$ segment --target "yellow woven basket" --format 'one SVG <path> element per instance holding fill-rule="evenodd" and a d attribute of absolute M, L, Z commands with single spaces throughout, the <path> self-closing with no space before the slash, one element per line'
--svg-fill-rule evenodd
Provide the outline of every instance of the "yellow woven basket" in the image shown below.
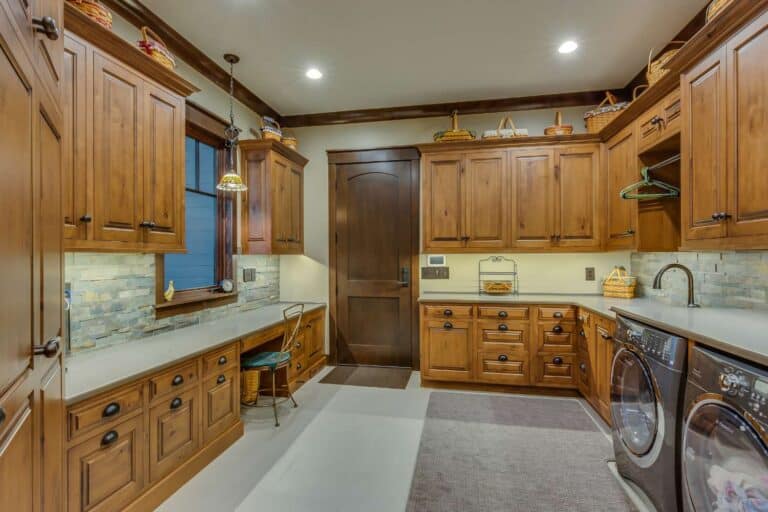
<path fill-rule="evenodd" d="M 68 0 L 69 3 L 105 28 L 111 30 L 113 22 L 112 14 L 96 0 Z"/>
<path fill-rule="evenodd" d="M 621 298 L 634 298 L 637 281 L 636 277 L 630 276 L 624 267 L 615 267 L 603 282 L 603 294 L 606 297 Z"/>
<path fill-rule="evenodd" d="M 150 28 L 145 26 L 141 28 L 142 39 L 137 42 L 138 47 L 147 55 L 167 68 L 173 70 L 175 67 L 175 60 L 168 50 L 165 44 L 159 36 L 153 32 Z"/>
<path fill-rule="evenodd" d="M 253 403 L 257 401 L 259 395 L 260 375 L 261 372 L 254 370 L 241 371 L 241 401 L 247 403 Z"/>

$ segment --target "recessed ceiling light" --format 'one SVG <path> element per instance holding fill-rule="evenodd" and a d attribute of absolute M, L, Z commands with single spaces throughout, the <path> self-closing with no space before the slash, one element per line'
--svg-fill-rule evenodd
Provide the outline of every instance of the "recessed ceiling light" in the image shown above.
<path fill-rule="evenodd" d="M 321 79 L 323 75 L 321 71 L 316 68 L 311 68 L 306 71 L 305 75 L 309 78 L 315 80 Z"/>
<path fill-rule="evenodd" d="M 564 41 L 560 46 L 557 51 L 562 54 L 568 54 L 574 52 L 578 48 L 578 44 L 574 41 Z"/>

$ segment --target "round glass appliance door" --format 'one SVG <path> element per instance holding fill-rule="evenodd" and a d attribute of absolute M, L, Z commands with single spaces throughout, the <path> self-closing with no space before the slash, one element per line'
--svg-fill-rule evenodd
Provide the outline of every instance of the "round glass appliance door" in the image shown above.
<path fill-rule="evenodd" d="M 768 510 L 768 449 L 765 441 L 745 418 L 729 407 L 719 402 L 705 401 L 693 408 L 685 427 L 683 442 L 683 476 L 690 502 L 696 512 L 717 511 L 752 511 L 759 512 Z"/>
<path fill-rule="evenodd" d="M 637 457 L 642 457 L 648 453 L 653 446 L 657 435 L 659 418 L 658 414 L 657 401 L 651 377 L 645 363 L 634 353 L 626 349 L 620 349 L 614 359 L 614 364 L 612 374 L 612 404 L 615 427 L 620 438 L 627 449 Z"/>

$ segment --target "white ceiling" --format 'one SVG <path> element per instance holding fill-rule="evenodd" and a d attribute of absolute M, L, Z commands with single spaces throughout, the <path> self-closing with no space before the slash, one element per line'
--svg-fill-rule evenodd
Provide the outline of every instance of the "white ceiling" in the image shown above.
<path fill-rule="evenodd" d="M 235 52 L 243 58 L 234 73 L 245 85 L 283 115 L 511 97 L 623 87 L 644 66 L 650 47 L 661 48 L 707 4 L 707 0 L 254 0 L 142 0 L 149 7 L 204 52 L 225 66 L 221 54 Z M 566 38 L 578 41 L 581 47 L 572 55 L 558 55 L 557 48 Z M 326 76 L 314 82 L 303 76 L 307 68 L 317 66 Z"/>

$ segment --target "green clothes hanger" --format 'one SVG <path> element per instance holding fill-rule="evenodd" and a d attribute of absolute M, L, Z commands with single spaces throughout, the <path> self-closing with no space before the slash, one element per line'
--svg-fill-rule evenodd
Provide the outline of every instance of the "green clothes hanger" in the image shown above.
<path fill-rule="evenodd" d="M 642 180 L 626 187 L 619 192 L 622 199 L 632 199 L 645 200 L 665 198 L 675 198 L 680 196 L 680 189 L 665 182 L 651 178 L 649 172 L 659 169 L 671 164 L 679 161 L 681 157 L 678 154 L 650 167 L 645 167 L 641 169 Z M 662 192 L 648 193 L 634 192 L 647 187 L 655 187 L 664 191 Z"/>

